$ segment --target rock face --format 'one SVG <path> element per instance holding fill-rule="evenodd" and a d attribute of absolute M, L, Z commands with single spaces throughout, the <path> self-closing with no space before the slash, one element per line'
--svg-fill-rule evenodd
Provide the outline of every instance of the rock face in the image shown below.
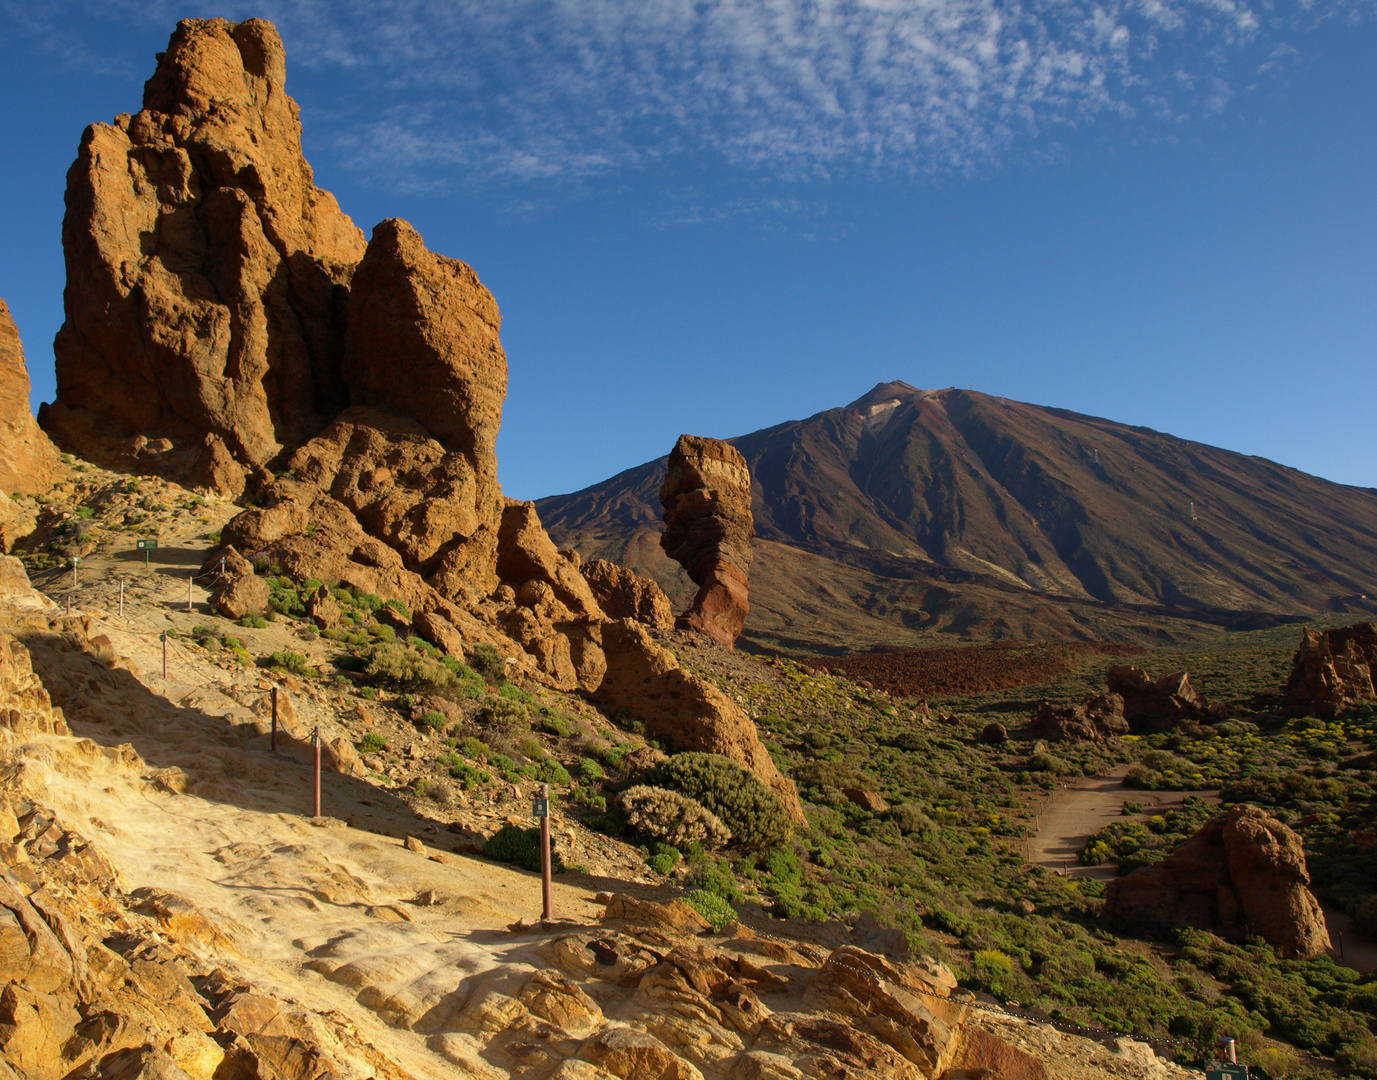
<path fill-rule="evenodd" d="M 67 273 L 66 320 L 55 341 L 58 399 L 41 411 L 40 421 L 64 448 L 102 464 L 164 473 L 232 494 L 242 491 L 248 476 L 318 431 L 348 403 L 340 374 L 349 279 L 364 253 L 364 238 L 329 193 L 317 188 L 301 150 L 298 107 L 285 92 L 285 51 L 273 24 L 256 19 L 236 24 L 217 19 L 182 21 L 145 88 L 142 112 L 87 128 L 68 178 L 63 236 Z"/>
<path fill-rule="evenodd" d="M 8 494 L 35 494 L 45 492 L 52 486 L 59 469 L 58 452 L 34 420 L 29 400 L 31 386 L 20 338 L 6 302 L 0 298 L 0 490 Z"/>
<path fill-rule="evenodd" d="M 1238 939 L 1250 933 L 1261 935 L 1284 956 L 1308 959 L 1319 955 L 1331 947 L 1322 909 L 1307 887 L 1309 879 L 1301 838 L 1293 830 L 1256 807 L 1241 806 L 1210 820 L 1167 859 L 1110 882 L 1102 915 L 1123 922 L 1146 922 L 1158 925 L 1186 924 Z"/>
<path fill-rule="evenodd" d="M 1149 733 L 1168 730 L 1182 720 L 1199 718 L 1205 713 L 1206 701 L 1194 690 L 1185 671 L 1163 674 L 1155 680 L 1143 669 L 1130 665 L 1115 665 L 1108 671 L 1107 682 L 1110 695 L 1118 694 L 1123 700 L 1123 715 L 1134 733 Z"/>
<path fill-rule="evenodd" d="M 1289 712 L 1299 716 L 1312 711 L 1331 717 L 1342 709 L 1377 696 L 1374 673 L 1377 669 L 1377 624 L 1367 622 L 1348 627 L 1322 631 L 1308 628 L 1303 631 L 1301 641 L 1293 659 L 1293 666 L 1285 690 L 1285 704 Z"/>
<path fill-rule="evenodd" d="M 582 567 L 582 573 L 604 613 L 612 619 L 631 618 L 655 629 L 668 629 L 674 626 L 674 617 L 669 599 L 657 583 L 626 568 L 606 560 L 596 559 Z"/>
<path fill-rule="evenodd" d="M 1131 728 L 1125 718 L 1125 700 L 1117 692 L 1094 696 L 1081 705 L 1059 705 L 1043 702 L 1028 729 L 1029 733 L 1041 738 L 1056 741 L 1072 741 L 1095 742 L 1128 734 Z"/>
<path fill-rule="evenodd" d="M 745 458 L 736 448 L 720 440 L 682 435 L 670 455 L 667 474 L 659 493 L 666 529 L 660 541 L 665 553 L 681 564 L 699 589 L 690 608 L 675 621 L 681 628 L 701 630 L 725 645 L 732 645 L 740 634 L 749 610 L 749 570 L 752 557 L 751 542 L 755 535 L 751 506 L 751 481 Z"/>

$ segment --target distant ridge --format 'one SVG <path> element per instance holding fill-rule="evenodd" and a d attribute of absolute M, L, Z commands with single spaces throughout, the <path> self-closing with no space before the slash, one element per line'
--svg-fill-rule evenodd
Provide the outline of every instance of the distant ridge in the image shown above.
<path fill-rule="evenodd" d="M 1375 611 L 1377 591 L 1377 490 L 1340 485 L 1261 459 L 1102 419 L 958 389 L 922 390 L 898 381 L 882 383 L 848 405 L 730 439 L 751 466 L 758 552 L 747 638 L 778 648 L 908 645 L 934 629 L 971 637 L 1097 636 L 1125 640 L 1160 639 L 1207 626 L 1255 626 L 1303 616 Z M 678 602 L 684 599 L 686 581 L 658 550 L 659 490 L 665 460 L 658 458 L 576 493 L 537 501 L 541 518 L 559 545 L 623 562 L 658 579 Z"/>

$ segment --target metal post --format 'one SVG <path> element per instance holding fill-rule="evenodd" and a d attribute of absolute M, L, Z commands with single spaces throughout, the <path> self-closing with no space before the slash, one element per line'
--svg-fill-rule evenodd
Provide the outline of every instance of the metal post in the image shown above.
<path fill-rule="evenodd" d="M 221 561 L 221 573 L 222 579 L 226 574 L 226 562 L 227 560 L 225 556 L 222 556 Z"/>
<path fill-rule="evenodd" d="M 550 844 L 549 783 L 543 783 L 541 789 L 541 798 L 546 801 L 546 816 L 541 818 L 541 855 L 543 906 L 543 921 L 553 921 L 551 851 Z"/>
<path fill-rule="evenodd" d="M 272 752 L 277 753 L 278 710 L 278 689 L 274 686 L 271 691 L 272 709 L 271 748 Z"/>
<path fill-rule="evenodd" d="M 149 550 L 145 547 L 145 560 L 146 570 L 150 569 L 150 555 Z"/>
<path fill-rule="evenodd" d="M 187 612 L 193 612 L 192 593 L 192 587 L 196 576 L 193 572 L 189 577 L 188 584 L 188 593 Z"/>
<path fill-rule="evenodd" d="M 321 816 L 321 770 L 322 756 L 319 725 L 314 730 L 315 752 L 314 757 L 314 816 L 318 818 Z"/>
<path fill-rule="evenodd" d="M 1343 935 L 1342 931 L 1337 931 L 1339 959 L 1344 959 L 1344 952 Z"/>
<path fill-rule="evenodd" d="M 125 587 L 125 580 L 121 578 L 120 582 L 119 605 L 119 617 L 123 619 L 124 611 Z"/>
<path fill-rule="evenodd" d="M 166 679 L 168 672 L 167 668 L 168 652 L 168 637 L 166 629 L 162 634 L 163 670 L 163 678 Z"/>

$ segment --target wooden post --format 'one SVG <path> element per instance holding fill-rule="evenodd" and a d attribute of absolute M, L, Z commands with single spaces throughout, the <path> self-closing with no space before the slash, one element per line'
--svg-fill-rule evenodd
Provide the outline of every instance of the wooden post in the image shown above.
<path fill-rule="evenodd" d="M 192 587 L 196 576 L 193 572 L 189 577 L 188 586 L 188 593 L 187 612 L 193 612 L 192 591 Z"/>
<path fill-rule="evenodd" d="M 66 599 L 66 612 L 67 616 L 71 616 L 72 612 L 72 596 L 70 591 Z"/>
<path fill-rule="evenodd" d="M 168 637 L 166 629 L 162 634 L 163 672 L 163 678 L 166 679 L 168 672 Z"/>
<path fill-rule="evenodd" d="M 322 755 L 319 726 L 316 726 L 314 733 L 315 752 L 314 757 L 314 816 L 318 818 L 321 816 L 321 773 Z"/>
<path fill-rule="evenodd" d="M 274 686 L 271 692 L 272 711 L 271 744 L 271 749 L 273 753 L 277 753 L 278 710 L 278 688 Z"/>
<path fill-rule="evenodd" d="M 124 611 L 125 587 L 125 580 L 120 578 L 119 609 L 119 617 L 123 619 Z"/>
<path fill-rule="evenodd" d="M 553 921 L 551 851 L 550 841 L 549 792 L 548 782 L 541 785 L 541 797 L 545 802 L 547 815 L 541 818 L 541 863 L 542 869 L 543 921 L 548 922 Z"/>
<path fill-rule="evenodd" d="M 76 588 L 78 584 L 78 561 L 75 557 L 72 563 L 73 583 L 73 588 Z"/>

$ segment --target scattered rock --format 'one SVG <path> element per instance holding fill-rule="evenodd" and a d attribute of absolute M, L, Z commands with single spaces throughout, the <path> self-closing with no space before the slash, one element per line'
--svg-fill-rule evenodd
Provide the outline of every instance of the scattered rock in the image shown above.
<path fill-rule="evenodd" d="M 419 838 L 409 835 L 405 837 L 404 846 L 406 850 L 418 853 L 424 853 L 425 847 L 423 843 Z"/>
<path fill-rule="evenodd" d="M 876 792 L 852 787 L 842 788 L 842 794 L 853 804 L 863 810 L 873 813 L 880 813 L 889 809 L 887 802 Z"/>
<path fill-rule="evenodd" d="M 981 730 L 980 741 L 988 745 L 1000 745 L 1008 741 L 1008 731 L 1003 725 L 992 721 Z"/>
<path fill-rule="evenodd" d="M 1095 742 L 1118 737 L 1128 733 L 1130 729 L 1124 715 L 1124 698 L 1115 692 L 1093 696 L 1081 705 L 1055 705 L 1043 701 L 1028 729 L 1029 733 L 1044 739 L 1059 741 Z"/>
<path fill-rule="evenodd" d="M 751 479 L 744 456 L 728 442 L 682 434 L 670 455 L 667 474 L 659 493 L 666 529 L 660 541 L 665 553 L 680 564 L 700 588 L 689 609 L 676 620 L 678 627 L 703 631 L 722 644 L 732 646 L 740 634 L 749 610 L 749 570 L 752 558 L 751 542 L 755 535 L 751 506 Z"/>
<path fill-rule="evenodd" d="M 1322 908 L 1307 887 L 1309 879 L 1301 837 L 1289 827 L 1254 806 L 1240 806 L 1210 820 L 1168 858 L 1109 882 L 1103 916 L 1118 921 L 1149 922 L 1160 926 L 1183 924 L 1209 930 L 1237 940 L 1252 932 L 1262 936 L 1284 956 L 1310 960 L 1331 948 Z"/>
<path fill-rule="evenodd" d="M 1303 629 L 1301 640 L 1293 659 L 1292 669 L 1285 688 L 1284 700 L 1287 711 L 1293 715 L 1313 713 L 1330 719 L 1343 709 L 1377 696 L 1374 674 L 1377 669 L 1377 624 L 1368 622 L 1324 631 L 1309 628 Z"/>

